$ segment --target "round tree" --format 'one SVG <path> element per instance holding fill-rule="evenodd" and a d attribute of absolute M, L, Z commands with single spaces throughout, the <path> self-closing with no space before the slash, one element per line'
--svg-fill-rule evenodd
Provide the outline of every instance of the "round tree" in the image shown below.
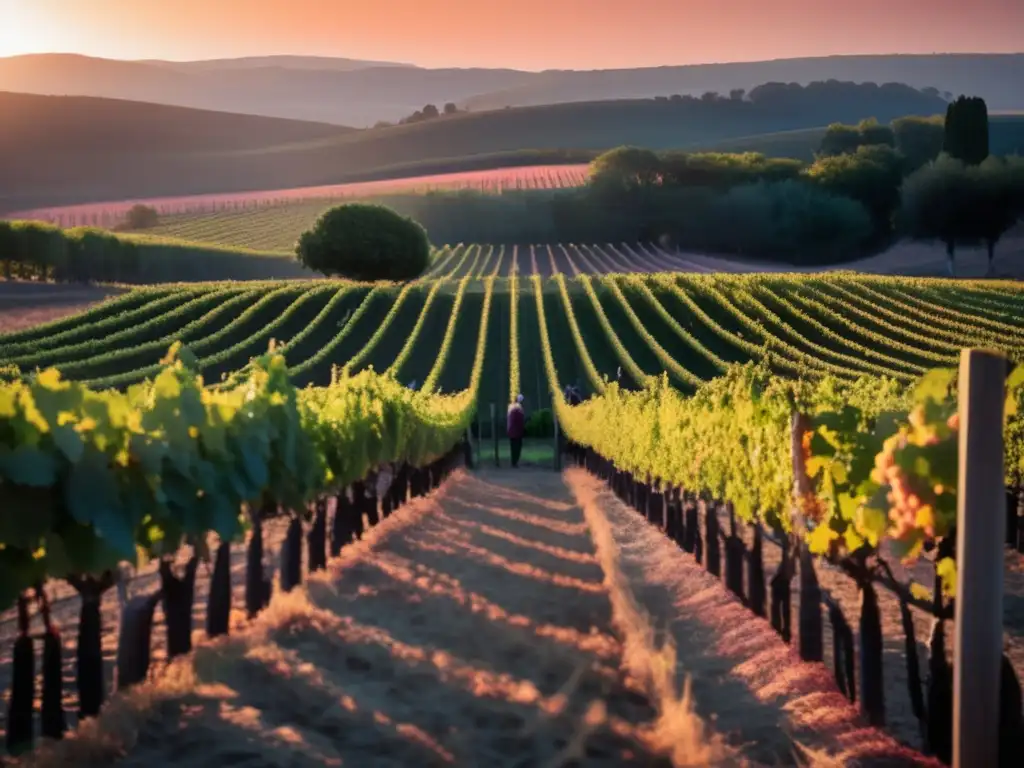
<path fill-rule="evenodd" d="M 332 208 L 320 216 L 313 228 L 302 234 L 297 245 L 297 259 L 305 266 L 328 275 L 338 275 L 357 280 L 408 280 L 419 276 L 428 264 L 430 246 L 426 232 L 418 223 L 383 206 L 364 204 L 346 204 Z"/>

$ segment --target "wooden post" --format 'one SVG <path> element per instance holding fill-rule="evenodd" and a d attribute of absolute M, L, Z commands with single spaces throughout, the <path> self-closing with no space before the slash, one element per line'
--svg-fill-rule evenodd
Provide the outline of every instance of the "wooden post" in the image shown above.
<path fill-rule="evenodd" d="M 972 768 L 999 764 L 999 711 L 1003 633 L 1003 594 L 1005 525 L 1003 419 L 1006 359 L 1001 354 L 987 350 L 967 349 L 961 351 L 959 374 L 959 458 L 956 545 L 957 576 L 955 610 L 953 768 Z"/>
<path fill-rule="evenodd" d="M 478 464 L 482 461 L 482 455 L 480 450 L 482 437 L 479 410 L 477 410 L 474 415 L 474 421 L 476 426 L 475 445 L 474 455 Z"/>
<path fill-rule="evenodd" d="M 495 467 L 500 467 L 499 454 L 499 442 L 496 424 L 496 406 L 493 402 L 490 404 L 491 426 L 491 432 L 493 440 L 494 456 Z"/>
<path fill-rule="evenodd" d="M 561 470 L 561 458 L 559 438 L 559 423 L 554 401 L 552 403 L 552 413 L 554 433 L 554 470 L 557 472 Z"/>

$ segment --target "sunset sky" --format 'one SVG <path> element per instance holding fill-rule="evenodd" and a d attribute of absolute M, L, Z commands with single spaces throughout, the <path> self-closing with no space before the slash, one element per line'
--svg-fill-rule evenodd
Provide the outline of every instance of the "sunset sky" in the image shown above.
<path fill-rule="evenodd" d="M 113 58 L 198 59 L 286 53 L 400 61 L 431 67 L 491 67 L 589 69 L 732 61 L 853 53 L 1024 52 L 1024 0 L 860 0 L 851 3 L 828 0 L 364 0 L 0 0 L 0 56 L 36 52 L 75 52 Z"/>

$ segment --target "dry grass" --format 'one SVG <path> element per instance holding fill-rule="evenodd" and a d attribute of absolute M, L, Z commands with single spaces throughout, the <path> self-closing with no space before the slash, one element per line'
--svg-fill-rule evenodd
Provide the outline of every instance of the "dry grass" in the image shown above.
<path fill-rule="evenodd" d="M 655 743 L 671 755 L 674 766 L 693 766 L 739 764 L 738 754 L 726 747 L 718 735 L 708 733 L 702 720 L 694 711 L 690 680 L 686 679 L 680 692 L 675 672 L 677 668 L 676 649 L 671 637 L 665 637 L 659 646 L 649 616 L 637 602 L 629 579 L 621 569 L 619 553 L 609 522 L 598 503 L 599 482 L 582 470 L 570 469 L 565 474 L 567 483 L 582 507 L 597 549 L 598 556 L 605 574 L 605 584 L 611 597 L 614 624 L 624 638 L 624 662 L 628 671 L 643 683 L 659 713 L 653 730 Z"/>
<path fill-rule="evenodd" d="M 467 766 L 668 765 L 654 745 L 656 713 L 637 681 L 622 673 L 624 646 L 616 636 L 606 578 L 579 508 L 570 503 L 560 477 L 552 473 L 485 474 L 473 477 L 460 472 L 430 498 L 417 501 L 390 518 L 291 595 L 278 595 L 263 615 L 228 638 L 202 643 L 190 657 L 176 661 L 158 679 L 112 699 L 100 718 L 84 723 L 74 737 L 44 747 L 24 764 L 37 766 L 150 765 L 183 764 L 203 766 L 463 765 Z"/>
<path fill-rule="evenodd" d="M 801 662 L 793 649 L 783 643 L 765 620 L 757 619 L 715 578 L 638 515 L 624 505 L 597 480 L 581 470 L 570 470 L 565 477 L 587 511 L 594 533 L 604 530 L 619 553 L 619 569 L 636 602 L 667 635 L 663 645 L 676 648 L 680 664 L 673 669 L 676 689 L 688 679 L 692 681 L 692 703 L 697 715 L 709 721 L 739 755 L 762 764 L 872 765 L 931 765 L 929 759 L 903 746 L 887 734 L 863 724 L 856 709 L 838 692 L 826 666 Z"/>

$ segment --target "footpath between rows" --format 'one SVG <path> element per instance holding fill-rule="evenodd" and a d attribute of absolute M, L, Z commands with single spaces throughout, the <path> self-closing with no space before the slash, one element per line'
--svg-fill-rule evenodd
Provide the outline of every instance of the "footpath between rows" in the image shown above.
<path fill-rule="evenodd" d="M 292 594 L 279 594 L 259 618 L 216 641 L 199 640 L 193 654 L 174 661 L 152 681 L 111 699 L 99 718 L 84 723 L 72 738 L 42 748 L 24 764 L 62 766 L 187 764 L 195 768 L 237 766 L 526 766 L 879 765 L 921 765 L 924 760 L 873 728 L 864 727 L 821 665 L 801 664 L 765 623 L 752 618 L 705 572 L 580 468 L 560 474 L 540 470 L 457 472 L 438 490 L 390 516 Z"/>

